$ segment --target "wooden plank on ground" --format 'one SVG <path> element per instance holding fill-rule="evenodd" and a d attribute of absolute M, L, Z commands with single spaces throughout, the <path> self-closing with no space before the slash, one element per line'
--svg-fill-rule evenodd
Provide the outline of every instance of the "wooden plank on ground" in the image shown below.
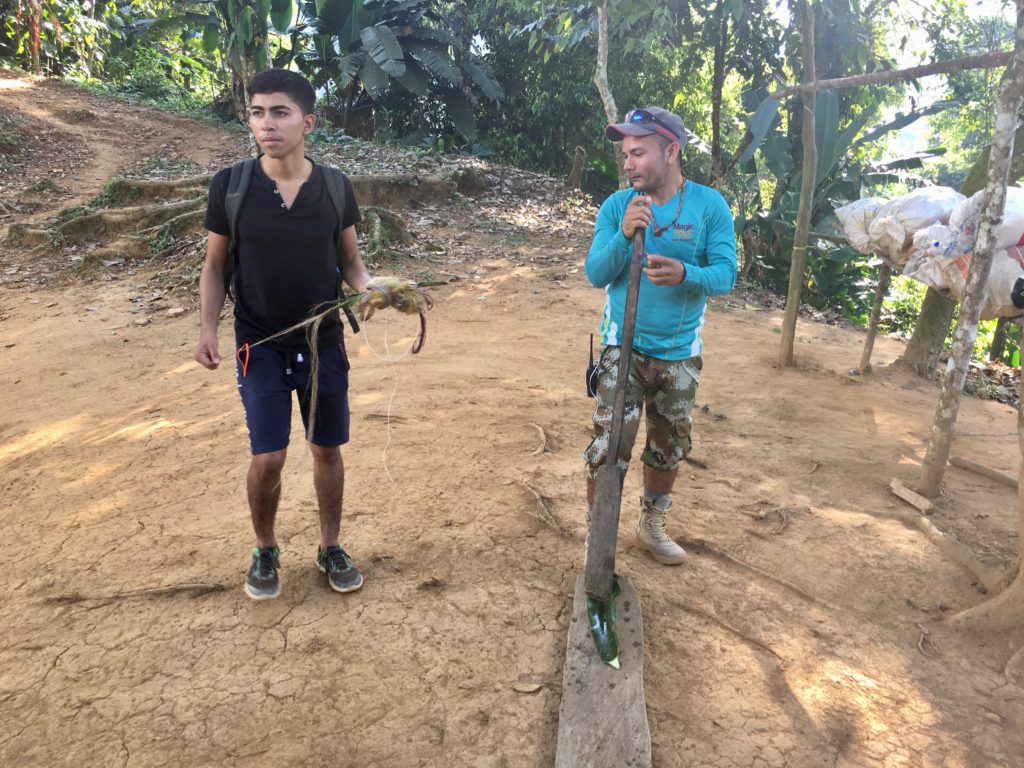
<path fill-rule="evenodd" d="M 892 479 L 889 488 L 893 494 L 915 507 L 924 514 L 928 514 L 933 510 L 933 505 L 928 499 L 909 488 L 897 479 Z"/>
<path fill-rule="evenodd" d="M 590 633 L 587 611 L 587 597 L 582 576 L 577 580 L 572 620 L 569 628 L 559 717 L 556 768 L 651 768 L 651 737 L 647 718 L 643 682 L 643 630 L 639 596 L 627 577 L 619 576 L 621 593 L 617 600 L 618 618 L 616 628 L 619 640 L 621 669 L 615 670 L 604 663 L 598 655 Z"/>

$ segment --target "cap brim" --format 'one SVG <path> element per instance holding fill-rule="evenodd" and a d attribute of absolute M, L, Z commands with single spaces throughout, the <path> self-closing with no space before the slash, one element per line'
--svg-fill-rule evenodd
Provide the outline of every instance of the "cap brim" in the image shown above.
<path fill-rule="evenodd" d="M 624 136 L 640 136 L 653 135 L 658 133 L 657 131 L 640 125 L 628 124 L 608 124 L 605 129 L 604 134 L 607 139 L 614 141 L 621 141 Z"/>

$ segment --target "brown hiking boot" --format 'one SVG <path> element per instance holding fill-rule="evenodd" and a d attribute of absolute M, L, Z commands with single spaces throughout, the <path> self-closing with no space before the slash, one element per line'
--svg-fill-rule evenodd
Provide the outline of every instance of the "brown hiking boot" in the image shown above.
<path fill-rule="evenodd" d="M 686 555 L 685 551 L 669 537 L 666 531 L 666 514 L 672 503 L 671 497 L 665 494 L 655 502 L 646 497 L 641 496 L 640 511 L 636 531 L 636 543 L 644 549 L 658 562 L 670 565 L 678 565 L 685 561 Z"/>

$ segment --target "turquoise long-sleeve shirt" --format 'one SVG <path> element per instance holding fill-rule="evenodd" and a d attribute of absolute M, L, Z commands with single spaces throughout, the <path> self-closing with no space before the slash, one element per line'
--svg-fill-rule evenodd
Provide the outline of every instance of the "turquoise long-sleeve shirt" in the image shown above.
<path fill-rule="evenodd" d="M 663 360 L 683 360 L 699 355 L 702 349 L 701 330 L 705 321 L 707 296 L 729 293 L 736 281 L 737 265 L 734 225 L 729 207 L 720 193 L 706 186 L 686 180 L 683 207 L 677 221 L 659 236 L 655 236 L 653 222 L 645 232 L 645 252 L 683 261 L 686 273 L 683 282 L 675 286 L 657 286 L 642 272 L 633 348 L 643 354 Z M 626 207 L 637 193 L 630 188 L 612 194 L 599 209 L 593 242 L 585 263 L 586 276 L 594 286 L 605 289 L 606 295 L 601 334 L 603 345 L 620 346 L 632 243 L 622 234 L 621 223 Z M 652 203 L 653 220 L 662 226 L 671 222 L 679 203 L 678 194 L 659 206 Z"/>

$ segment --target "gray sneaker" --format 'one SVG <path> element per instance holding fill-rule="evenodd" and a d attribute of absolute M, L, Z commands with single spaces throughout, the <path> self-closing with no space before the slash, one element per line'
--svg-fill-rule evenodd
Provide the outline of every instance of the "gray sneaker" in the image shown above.
<path fill-rule="evenodd" d="M 341 593 L 345 593 L 357 591 L 362 587 L 363 581 L 361 573 L 351 560 L 343 548 L 339 546 L 333 546 L 326 549 L 318 548 L 316 563 L 319 570 L 327 575 L 329 586 L 334 590 Z"/>
<path fill-rule="evenodd" d="M 244 590 L 249 597 L 255 600 L 262 600 L 275 598 L 280 594 L 281 588 L 278 574 L 279 558 L 279 548 L 275 546 L 267 548 L 252 548 L 252 562 L 244 586 Z"/>

